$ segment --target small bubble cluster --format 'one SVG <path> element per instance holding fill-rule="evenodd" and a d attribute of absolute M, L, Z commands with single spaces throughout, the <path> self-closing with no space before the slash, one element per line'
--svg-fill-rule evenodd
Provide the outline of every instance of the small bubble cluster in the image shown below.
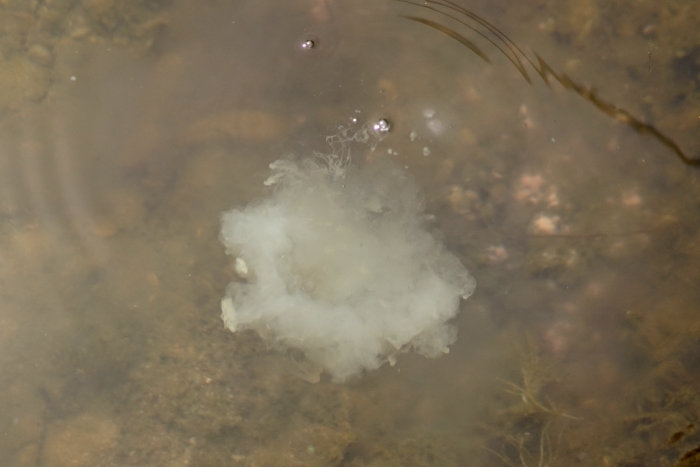
<path fill-rule="evenodd" d="M 382 118 L 375 122 L 372 127 L 373 129 L 376 133 L 384 134 L 389 133 L 391 130 L 391 123 L 387 120 L 388 119 Z"/>
<path fill-rule="evenodd" d="M 300 45 L 300 46 L 302 50 L 308 50 L 312 49 L 316 47 L 316 41 L 310 38 L 308 38 L 303 40 L 302 41 Z"/>

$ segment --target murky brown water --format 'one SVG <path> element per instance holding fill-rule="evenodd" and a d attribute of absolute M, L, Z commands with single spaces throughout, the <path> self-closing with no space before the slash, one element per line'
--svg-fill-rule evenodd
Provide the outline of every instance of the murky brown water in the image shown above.
<path fill-rule="evenodd" d="M 549 66 L 627 112 L 613 119 L 577 93 L 553 81 L 548 87 L 530 67 L 531 84 L 489 43 L 458 22 L 415 5 L 389 1 L 116 2 L 112 0 L 0 3 L 0 196 L 0 464 L 11 466 L 233 465 L 462 466 L 700 466 L 700 385 L 697 375 L 700 370 L 700 174 L 655 137 L 639 133 L 620 116 L 632 115 L 663 133 L 690 156 L 698 155 L 698 9 L 687 2 L 575 1 L 471 2 L 465 6 L 501 29 L 531 57 L 541 56 Z M 458 314 L 459 339 L 447 356 L 432 360 L 405 353 L 397 362 L 345 384 L 307 383 L 289 357 L 269 348 L 253 334 L 232 333 L 222 327 L 219 302 L 233 273 L 218 237 L 220 212 L 264 196 L 268 164 L 286 154 L 329 150 L 324 139 L 355 119 L 363 123 L 389 118 L 393 131 L 375 147 L 353 146 L 357 163 L 388 157 L 407 167 L 425 191 L 427 210 L 435 215 L 435 231 L 476 277 L 477 289 Z M 446 34 L 400 15 L 429 18 L 471 39 L 491 59 L 489 64 Z M 299 49 L 304 39 L 315 40 L 314 49 Z"/>

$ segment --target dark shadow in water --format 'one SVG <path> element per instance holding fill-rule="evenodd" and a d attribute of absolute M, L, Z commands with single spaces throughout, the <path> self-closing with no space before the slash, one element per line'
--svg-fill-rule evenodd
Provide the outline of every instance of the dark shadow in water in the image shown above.
<path fill-rule="evenodd" d="M 534 52 L 535 60 L 531 58 L 505 34 L 494 25 L 473 12 L 449 0 L 427 0 L 419 2 L 410 0 L 397 0 L 397 1 L 435 12 L 452 20 L 474 32 L 494 46 L 514 66 L 528 83 L 532 83 L 525 64 L 529 64 L 547 85 L 551 84 L 550 77 L 558 82 L 565 88 L 572 91 L 591 103 L 602 112 L 615 120 L 628 126 L 641 135 L 652 137 L 668 148 L 685 164 L 700 169 L 700 157 L 691 157 L 671 138 L 652 125 L 644 122 L 627 111 L 604 99 L 598 95 L 594 88 L 583 85 L 570 78 L 567 74 L 555 71 L 540 55 Z M 461 43 L 486 62 L 490 62 L 488 56 L 472 41 L 452 28 L 429 19 L 411 15 L 400 15 L 406 19 L 420 23 L 437 30 Z"/>

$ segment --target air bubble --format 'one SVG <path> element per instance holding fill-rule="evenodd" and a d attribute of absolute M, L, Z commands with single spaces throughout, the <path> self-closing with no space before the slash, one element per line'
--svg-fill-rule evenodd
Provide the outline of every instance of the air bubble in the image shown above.
<path fill-rule="evenodd" d="M 372 128 L 376 133 L 385 134 L 390 132 L 391 130 L 391 125 L 390 123 L 387 119 L 383 118 L 374 123 Z"/>
<path fill-rule="evenodd" d="M 301 37 L 297 37 L 295 44 L 295 49 L 299 52 L 304 54 L 308 54 L 315 55 L 320 52 L 321 46 L 321 42 L 318 36 L 312 33 L 306 32 Z"/>

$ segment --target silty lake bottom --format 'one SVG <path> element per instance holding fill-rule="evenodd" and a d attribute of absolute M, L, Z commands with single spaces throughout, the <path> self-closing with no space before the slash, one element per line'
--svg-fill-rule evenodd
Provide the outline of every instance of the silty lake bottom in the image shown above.
<path fill-rule="evenodd" d="M 0 278 L 0 464 L 6 466 L 223 466 L 700 466 L 700 188 L 698 168 L 684 162 L 674 147 L 690 158 L 700 155 L 699 9 L 684 1 L 477 1 L 471 3 L 325 0 L 277 2 L 68 0 L 47 2 L 7 1 L 0 3 Z M 268 198 L 274 189 L 264 185 L 271 161 L 349 150 L 357 168 L 390 161 L 415 181 L 430 219 L 425 228 L 475 276 L 476 290 L 450 322 L 459 334 L 447 355 L 429 359 L 411 352 L 341 384 L 320 373 L 298 350 L 281 350 L 252 331 L 229 332 L 219 316 L 227 285 L 239 279 L 220 239 L 220 213 Z M 328 145 L 382 120 L 390 122 L 390 131 L 339 145 Z M 560 78 L 545 83 L 535 68 L 544 62 Z"/>

